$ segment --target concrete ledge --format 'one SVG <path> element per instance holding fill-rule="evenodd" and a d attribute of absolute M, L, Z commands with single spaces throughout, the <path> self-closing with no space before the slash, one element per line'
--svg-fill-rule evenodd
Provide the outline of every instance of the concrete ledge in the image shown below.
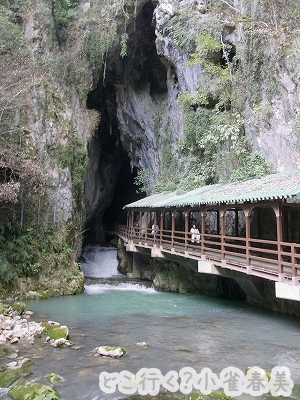
<path fill-rule="evenodd" d="M 151 257 L 155 258 L 159 257 L 157 258 L 165 258 L 165 256 L 163 252 L 158 248 L 156 246 L 152 248 L 151 249 Z"/>
<path fill-rule="evenodd" d="M 198 272 L 200 273 L 204 273 L 217 275 L 221 275 L 221 273 L 219 271 L 218 267 L 217 267 L 212 263 L 207 261 L 203 261 L 202 260 L 198 261 Z"/>
<path fill-rule="evenodd" d="M 140 277 L 141 274 L 137 272 L 138 273 L 133 272 L 131 273 L 127 273 L 127 277 L 131 279 L 140 279 L 141 275 Z"/>
<path fill-rule="evenodd" d="M 276 297 L 279 298 L 291 300 L 300 301 L 300 286 L 293 286 L 287 283 L 275 282 L 275 289 Z"/>
<path fill-rule="evenodd" d="M 137 249 L 135 245 L 131 243 L 127 243 L 126 246 L 126 251 L 133 252 L 137 252 Z"/>

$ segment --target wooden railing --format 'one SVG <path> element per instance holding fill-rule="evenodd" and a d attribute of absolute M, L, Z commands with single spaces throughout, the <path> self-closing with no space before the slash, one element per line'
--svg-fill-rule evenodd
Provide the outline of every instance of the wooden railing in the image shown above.
<path fill-rule="evenodd" d="M 152 228 L 145 228 L 139 229 L 117 224 L 113 228 L 109 229 L 109 233 L 115 234 L 122 238 L 125 242 L 148 248 L 156 247 L 163 251 L 181 256 L 201 260 L 204 256 L 218 265 L 250 274 L 265 277 L 269 279 L 278 281 L 291 280 L 293 284 L 298 284 L 300 277 L 300 244 L 267 240 L 240 237 L 212 234 L 201 234 L 200 244 L 191 243 L 191 236 L 189 232 L 165 230 L 160 231 L 158 234 L 152 234 Z"/>

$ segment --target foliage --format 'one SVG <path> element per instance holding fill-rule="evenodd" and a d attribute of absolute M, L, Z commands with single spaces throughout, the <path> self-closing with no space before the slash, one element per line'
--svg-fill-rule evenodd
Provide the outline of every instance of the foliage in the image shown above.
<path fill-rule="evenodd" d="M 117 37 L 117 29 L 114 24 L 111 29 L 103 30 L 103 27 L 98 25 L 91 29 L 85 40 L 85 53 L 89 60 L 93 63 L 98 62 L 102 62 L 105 54 L 108 50 L 112 43 Z M 125 55 L 124 44 L 122 48 L 123 55 Z"/>
<path fill-rule="evenodd" d="M 68 23 L 73 19 L 79 16 L 78 12 L 76 8 L 80 0 L 51 0 L 51 4 L 52 14 L 54 21 L 55 30 L 57 39 L 60 46 L 65 40 L 65 34 L 67 27 Z"/>
<path fill-rule="evenodd" d="M 282 41 L 280 34 L 274 34 L 273 27 L 264 28 L 259 15 L 252 15 L 250 5 L 245 3 L 245 14 L 242 19 L 238 9 L 223 1 L 213 1 L 207 11 L 214 13 L 210 23 L 197 21 L 192 29 L 188 24 L 184 24 L 185 18 L 190 21 L 194 18 L 179 12 L 164 25 L 177 44 L 190 54 L 188 65 L 201 64 L 203 73 L 201 83 L 196 91 L 179 93 L 178 100 L 184 109 L 185 123 L 184 135 L 179 144 L 181 159 L 172 171 L 172 187 L 176 182 L 178 191 L 186 191 L 202 185 L 225 181 L 243 180 L 264 175 L 271 172 L 271 168 L 259 153 L 251 153 L 250 144 L 244 135 L 243 126 L 245 122 L 241 115 L 247 101 L 252 106 L 259 104 L 266 99 L 273 99 L 276 93 L 276 81 L 274 80 L 276 64 L 273 45 L 269 50 L 270 35 L 278 54 L 276 43 Z M 236 47 L 222 40 L 222 31 L 226 25 L 225 20 L 233 15 L 233 8 L 236 14 L 235 24 L 243 24 L 245 33 Z M 149 191 L 158 191 L 162 188 L 170 187 L 168 171 L 163 171 L 156 181 L 152 181 L 149 188 L 149 180 L 144 179 L 144 187 Z M 275 7 L 265 1 L 264 7 Z M 266 88 L 262 91 L 261 82 L 266 83 Z M 139 178 L 147 178 L 142 173 Z M 292 51 L 297 52 L 296 45 Z M 212 21 L 216 21 L 213 28 Z"/>
<path fill-rule="evenodd" d="M 194 111 L 185 111 L 185 133 L 179 144 L 179 148 L 184 161 L 180 164 L 173 161 L 166 165 L 162 173 L 156 179 L 150 171 L 139 171 L 135 183 L 140 186 L 140 191 L 151 193 L 176 190 L 180 192 L 185 192 L 201 186 L 216 183 L 220 181 L 229 181 L 244 180 L 256 177 L 260 177 L 271 172 L 270 167 L 259 153 L 252 153 L 247 139 L 243 134 L 243 121 L 238 113 L 214 111 L 199 107 Z"/>
<path fill-rule="evenodd" d="M 68 331 L 66 327 L 56 326 L 47 322 L 42 322 L 41 325 L 44 328 L 42 333 L 50 337 L 51 339 L 56 340 L 60 338 L 63 338 L 68 339 Z"/>
<path fill-rule="evenodd" d="M 184 109 L 189 110 L 195 110 L 200 106 L 205 106 L 209 104 L 209 92 L 203 88 L 201 88 L 201 90 L 190 91 L 184 92 L 179 93 L 178 98 L 178 102 L 182 105 Z"/>
<path fill-rule="evenodd" d="M 191 16 L 192 15 L 177 14 L 167 22 L 165 26 L 166 32 L 172 36 L 177 46 L 182 48 L 189 52 L 193 50 L 195 44 L 194 41 L 195 33 L 194 29 L 197 25 Z"/>
<path fill-rule="evenodd" d="M 20 367 L 16 369 L 11 370 L 7 370 L 3 372 L 0 373 L 0 387 L 8 387 L 19 378 L 27 376 L 32 373 L 31 368 L 30 368 L 33 363 L 33 361 L 32 360 L 28 360 Z"/>
<path fill-rule="evenodd" d="M 155 189 L 154 190 L 155 180 L 155 175 L 153 171 L 147 170 L 138 170 L 137 175 L 134 179 L 134 184 L 138 187 L 137 189 L 137 193 L 144 193 L 142 192 L 152 193 Z"/>
<path fill-rule="evenodd" d="M 58 237 L 53 237 L 46 233 L 42 234 L 36 229 L 28 228 L 24 231 L 19 224 L 11 221 L 0 221 L 0 277 L 3 282 L 7 283 L 11 283 L 19 276 L 33 276 L 38 274 L 43 267 L 43 263 L 54 264 L 62 257 L 67 258 L 71 264 L 73 253 L 72 248 L 64 242 L 61 242 Z"/>
<path fill-rule="evenodd" d="M 125 57 L 127 54 L 127 41 L 129 37 L 127 33 L 126 32 L 122 34 L 121 39 L 121 48 L 120 55 L 121 57 Z"/>
<path fill-rule="evenodd" d="M 233 400 L 233 397 L 227 395 L 223 392 L 213 390 L 209 395 L 205 395 L 200 392 L 193 392 L 185 396 L 184 400 Z"/>
<path fill-rule="evenodd" d="M 232 101 L 232 71 L 234 62 L 230 62 L 226 67 L 221 63 L 222 59 L 230 60 L 226 54 L 221 55 L 222 44 L 210 34 L 206 33 L 199 36 L 197 42 L 196 52 L 191 54 L 188 64 L 190 65 L 201 64 L 203 68 L 204 77 L 196 93 L 196 98 L 197 102 L 192 104 L 208 106 L 212 98 L 214 103 L 213 106 L 217 109 L 221 110 L 230 108 Z M 226 53 L 231 52 L 231 46 L 227 45 L 225 49 L 224 45 L 222 50 Z M 188 106 L 187 100 L 183 105 Z"/>
<path fill-rule="evenodd" d="M 10 389 L 8 393 L 10 397 L 14 400 L 58 400 L 61 398 L 55 389 L 47 385 L 37 382 L 27 382 L 16 385 Z"/>
<path fill-rule="evenodd" d="M 20 151 L 15 145 L 8 144 L 6 140 L 0 137 L 0 144 L 2 144 L 2 149 L 0 149 L 0 203 L 16 203 L 20 200 L 19 197 L 20 189 L 25 186 L 28 190 L 30 189 L 34 192 L 39 191 L 46 180 L 46 174 L 42 167 L 36 162 L 29 158 L 24 151 Z"/>
<path fill-rule="evenodd" d="M 212 35 L 213 37 L 217 37 L 219 30 L 220 22 L 212 14 L 210 20 L 199 20 L 196 13 L 185 12 L 181 12 L 177 11 L 175 15 L 166 22 L 164 26 L 165 32 L 171 36 L 177 46 L 183 49 L 186 53 L 190 53 L 194 51 L 196 46 L 197 38 L 199 35 L 206 34 Z"/>
<path fill-rule="evenodd" d="M 12 310 L 16 312 L 20 315 L 25 311 L 26 305 L 24 302 L 17 302 L 13 303 L 11 307 L 12 307 Z"/>
<path fill-rule="evenodd" d="M 19 111 L 29 103 L 28 96 L 32 87 L 31 66 L 28 43 L 22 33 L 22 28 L 14 23 L 13 14 L 8 11 L 0 10 L 0 34 L 1 38 L 0 51 L 0 123 L 2 134 L 6 134 L 6 139 L 11 143 L 19 143 L 20 139 L 20 132 L 17 128 L 15 121 L 15 114 L 17 110 Z"/>
<path fill-rule="evenodd" d="M 86 172 L 87 164 L 87 151 L 84 144 L 83 140 L 79 138 L 76 134 L 71 134 L 71 137 L 68 141 L 67 145 L 58 147 L 55 152 L 55 156 L 59 164 L 63 168 L 69 167 L 70 169 L 72 180 L 72 187 L 75 195 L 81 196 L 83 189 L 84 180 L 84 176 Z"/>

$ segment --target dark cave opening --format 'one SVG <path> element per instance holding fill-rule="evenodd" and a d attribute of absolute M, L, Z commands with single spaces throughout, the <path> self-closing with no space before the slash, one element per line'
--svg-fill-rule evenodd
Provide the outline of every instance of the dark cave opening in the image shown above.
<path fill-rule="evenodd" d="M 103 222 L 105 226 L 108 226 L 115 223 L 126 224 L 127 220 L 127 211 L 122 208 L 126 205 L 146 196 L 142 193 L 137 193 L 137 186 L 133 183 L 137 173 L 136 167 L 131 171 L 130 161 L 127 155 L 122 161 L 121 166 L 118 172 L 116 181 L 112 200 L 109 206 L 105 210 L 103 216 Z"/>
<path fill-rule="evenodd" d="M 112 49 L 112 53 L 107 55 L 108 62 L 105 71 L 100 74 L 97 87 L 88 94 L 87 107 L 99 111 L 100 117 L 100 122 L 92 142 L 89 148 L 89 164 L 86 181 L 86 202 L 87 206 L 86 219 L 86 237 L 85 242 L 91 242 L 106 243 L 110 238 L 105 233 L 106 228 L 117 222 L 126 225 L 127 213 L 123 209 L 124 205 L 145 197 L 145 193 L 137 193 L 137 186 L 133 183 L 139 170 L 139 159 L 137 150 L 128 147 L 128 136 L 122 134 L 118 118 L 120 111 L 117 95 L 120 82 L 125 83 L 125 87 L 131 88 L 135 91 L 149 90 L 151 98 L 156 99 L 164 95 L 167 91 L 167 71 L 156 51 L 155 38 L 155 29 L 153 23 L 153 13 L 156 5 L 152 1 L 148 1 L 139 12 L 135 19 L 129 22 L 127 28 L 128 37 L 126 57 L 121 58 L 115 49 Z M 140 125 L 134 123 L 127 127 L 128 131 Z M 131 115 L 127 114 L 127 121 L 131 122 Z M 136 139 L 133 146 L 139 146 Z"/>

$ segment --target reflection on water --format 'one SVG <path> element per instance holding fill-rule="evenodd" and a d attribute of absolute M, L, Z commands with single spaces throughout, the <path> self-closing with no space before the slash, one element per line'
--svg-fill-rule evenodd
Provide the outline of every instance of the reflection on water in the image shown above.
<path fill-rule="evenodd" d="M 128 281 L 117 276 L 87 280 L 84 294 L 28 302 L 28 306 L 36 313 L 34 319 L 38 321 L 51 319 L 68 325 L 70 330 L 70 338 L 74 344 L 72 348 L 62 349 L 54 349 L 49 344 L 37 339 L 32 347 L 21 348 L 20 354 L 35 358 L 33 379 L 42 380 L 45 375 L 53 372 L 63 376 L 66 381 L 57 387 L 65 400 L 86 399 L 120 399 L 125 395 L 101 393 L 98 384 L 98 378 L 101 371 L 116 372 L 127 370 L 135 373 L 141 368 L 159 368 L 164 374 L 171 370 L 179 370 L 186 366 L 193 367 L 198 373 L 204 367 L 208 367 L 218 374 L 224 367 L 235 366 L 244 371 L 246 367 L 256 365 L 270 370 L 277 365 L 284 365 L 291 369 L 293 381 L 300 383 L 300 352 L 298 344 L 300 323 L 299 319 L 253 308 L 236 301 L 224 300 L 196 295 L 185 295 L 157 292 L 144 282 Z M 95 357 L 92 349 L 102 345 L 119 345 L 126 348 L 127 354 L 119 359 Z M 137 346 L 138 342 L 145 342 L 150 345 L 146 347 Z"/>

